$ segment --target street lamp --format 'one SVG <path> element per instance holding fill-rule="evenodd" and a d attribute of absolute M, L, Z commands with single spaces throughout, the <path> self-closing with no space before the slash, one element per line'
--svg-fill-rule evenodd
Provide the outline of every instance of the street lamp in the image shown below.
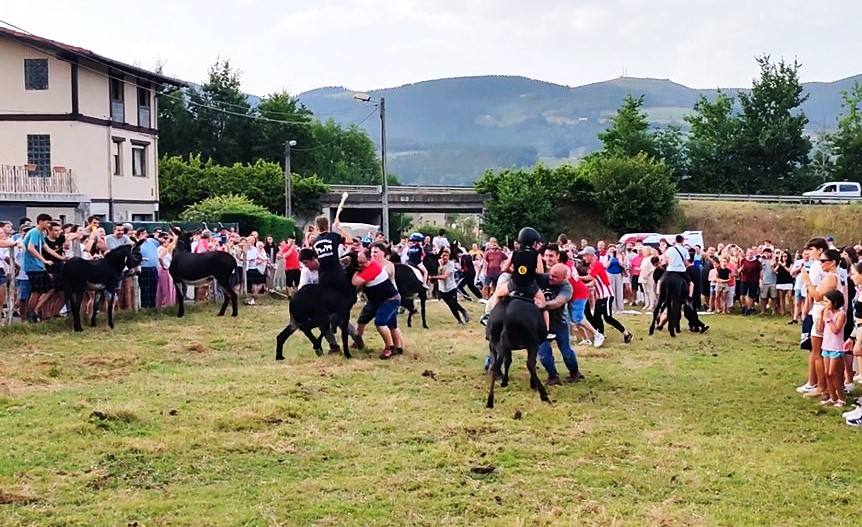
<path fill-rule="evenodd" d="M 291 184 L 291 148 L 297 145 L 296 140 L 290 140 L 285 142 L 285 215 L 288 217 L 292 217 L 292 202 L 291 195 L 292 191 Z"/>
<path fill-rule="evenodd" d="M 385 98 L 381 97 L 379 101 L 374 99 L 367 93 L 354 93 L 353 98 L 358 101 L 373 104 L 379 111 L 381 126 L 381 165 L 383 182 L 382 183 L 382 231 L 387 239 L 389 236 L 389 215 L 388 192 L 388 186 L 386 164 L 386 146 L 385 123 Z"/>

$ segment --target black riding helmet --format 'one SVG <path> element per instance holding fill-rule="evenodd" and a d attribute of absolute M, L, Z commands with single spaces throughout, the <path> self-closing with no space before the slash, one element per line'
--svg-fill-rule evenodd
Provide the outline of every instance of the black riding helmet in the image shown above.
<path fill-rule="evenodd" d="M 531 227 L 524 227 L 519 231 L 517 240 L 521 245 L 523 247 L 532 247 L 536 242 L 541 241 L 542 238 L 538 231 Z"/>

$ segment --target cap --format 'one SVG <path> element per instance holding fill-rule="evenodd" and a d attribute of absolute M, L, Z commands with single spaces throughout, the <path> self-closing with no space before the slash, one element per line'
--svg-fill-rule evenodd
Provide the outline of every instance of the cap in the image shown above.
<path fill-rule="evenodd" d="M 583 256 L 584 255 L 594 255 L 596 254 L 596 250 L 593 246 L 588 246 L 579 252 L 579 255 Z"/>

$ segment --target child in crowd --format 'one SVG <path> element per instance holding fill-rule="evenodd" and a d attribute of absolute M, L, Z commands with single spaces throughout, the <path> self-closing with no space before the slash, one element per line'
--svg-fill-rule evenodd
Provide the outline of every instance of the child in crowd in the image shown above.
<path fill-rule="evenodd" d="M 826 375 L 827 389 L 827 399 L 821 401 L 822 405 L 828 406 L 841 407 L 845 406 L 843 377 L 844 361 L 844 328 L 846 316 L 843 310 L 844 298 L 841 292 L 837 290 L 832 290 L 825 293 L 823 303 L 824 307 L 823 314 L 818 321 L 818 331 L 823 333 L 823 338 L 821 355 L 824 360 L 824 367 Z"/>
<path fill-rule="evenodd" d="M 715 305 L 717 313 L 728 314 L 731 305 L 727 302 L 731 298 L 730 288 L 731 270 L 729 266 L 729 260 L 727 256 L 722 256 L 719 263 L 719 267 L 716 272 L 715 289 Z"/>

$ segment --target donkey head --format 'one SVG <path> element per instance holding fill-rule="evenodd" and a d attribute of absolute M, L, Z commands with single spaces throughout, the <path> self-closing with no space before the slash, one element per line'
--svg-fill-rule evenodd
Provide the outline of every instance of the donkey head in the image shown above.
<path fill-rule="evenodd" d="M 191 251 L 192 243 L 192 232 L 184 232 L 179 226 L 172 226 L 170 229 L 172 236 L 176 239 L 176 243 L 174 251 L 183 251 L 187 252 Z"/>
<path fill-rule="evenodd" d="M 125 267 L 130 271 L 138 271 L 143 259 L 140 247 L 144 243 L 145 239 L 140 239 L 132 246 L 130 246 L 129 254 L 125 259 Z"/>

